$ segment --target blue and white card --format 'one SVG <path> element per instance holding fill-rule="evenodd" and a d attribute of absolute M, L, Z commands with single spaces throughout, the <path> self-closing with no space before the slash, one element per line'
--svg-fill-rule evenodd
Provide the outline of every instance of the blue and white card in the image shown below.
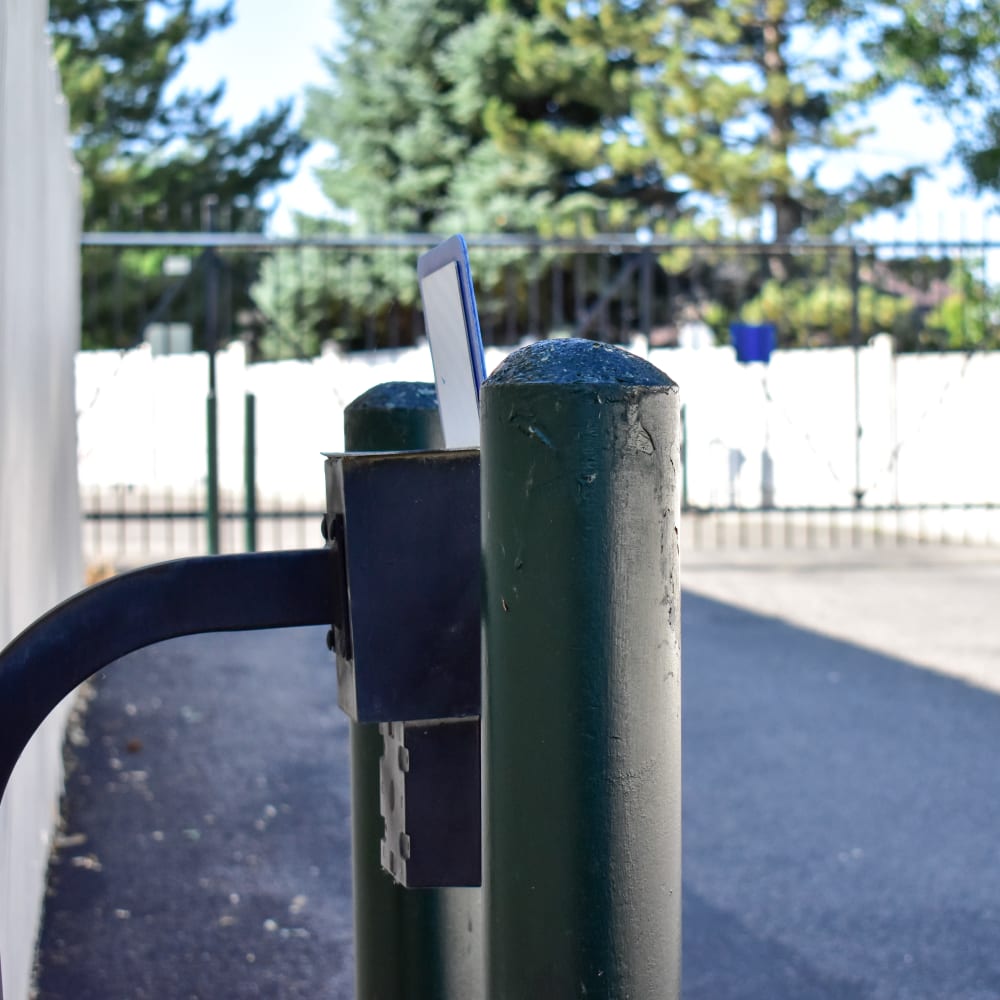
<path fill-rule="evenodd" d="M 480 438 L 479 409 L 480 388 L 485 378 L 485 361 L 466 243 L 462 235 L 456 235 L 419 257 L 417 270 L 423 304 L 425 324 L 431 351 L 445 446 L 450 449 L 478 447 Z"/>

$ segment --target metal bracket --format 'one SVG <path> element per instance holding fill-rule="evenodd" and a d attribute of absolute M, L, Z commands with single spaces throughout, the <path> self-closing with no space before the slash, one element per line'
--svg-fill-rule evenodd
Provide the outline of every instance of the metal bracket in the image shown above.
<path fill-rule="evenodd" d="M 398 722 L 379 725 L 385 745 L 380 768 L 380 807 L 386 825 L 381 847 L 382 866 L 400 884 L 407 887 L 472 886 L 481 885 L 481 830 L 480 725 L 478 717 L 420 722 Z"/>
<path fill-rule="evenodd" d="M 451 451 L 352 453 L 327 456 L 327 532 L 331 545 L 342 551 L 345 569 L 344 606 L 335 618 L 333 633 L 340 705 L 355 722 L 379 723 L 385 744 L 380 766 L 380 801 L 385 830 L 381 851 L 382 865 L 401 886 L 479 886 L 481 878 L 480 711 L 480 544 L 479 452 Z"/>
<path fill-rule="evenodd" d="M 327 529 L 331 544 L 342 551 L 346 570 L 346 606 L 335 615 L 334 630 L 340 707 L 357 723 L 478 716 L 480 701 L 480 573 L 479 452 L 471 451 L 358 453 L 327 455 Z"/>
<path fill-rule="evenodd" d="M 479 727 L 480 695 L 480 604 L 479 453 L 475 451 L 340 454 L 327 457 L 326 549 L 206 557 L 166 562 L 114 577 L 67 600 L 24 631 L 0 655 L 0 798 L 24 746 L 52 708 L 83 681 L 124 654 L 172 637 L 196 633 L 332 623 L 340 704 L 355 721 L 389 723 L 388 789 L 399 790 L 399 808 L 393 811 L 394 795 L 387 798 L 386 859 L 396 878 L 406 885 L 466 885 L 479 883 L 480 827 Z"/>

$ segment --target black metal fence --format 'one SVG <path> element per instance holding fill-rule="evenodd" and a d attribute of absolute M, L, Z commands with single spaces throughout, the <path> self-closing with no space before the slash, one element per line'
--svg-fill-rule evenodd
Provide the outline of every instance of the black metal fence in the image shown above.
<path fill-rule="evenodd" d="M 207 495 L 204 489 L 191 491 L 153 490 L 138 487 L 84 488 L 81 495 L 83 523 L 83 548 L 88 563 L 105 563 L 115 566 L 136 565 L 152 561 L 201 554 L 209 552 L 209 531 L 207 513 Z M 323 513 L 319 497 L 292 501 L 281 498 L 260 498 L 253 514 L 254 548 L 263 551 L 303 548 L 321 544 L 320 524 Z M 223 552 L 242 552 L 247 550 L 248 519 L 244 495 L 221 491 L 219 499 L 219 550 Z"/>
<path fill-rule="evenodd" d="M 928 545 L 1000 546 L 1000 503 L 861 507 L 808 507 L 767 509 L 683 508 L 681 520 L 682 544 L 686 550 L 762 549 L 766 550 L 922 547 Z M 181 494 L 134 489 L 86 490 L 83 495 L 83 544 L 88 563 L 126 566 L 207 552 L 207 533 L 204 492 Z M 324 512 L 318 497 L 291 501 L 275 497 L 258 499 L 255 516 L 257 547 L 261 551 L 308 547 L 321 544 L 320 524 Z M 220 498 L 220 551 L 237 552 L 246 551 L 247 515 L 243 496 L 223 492 Z"/>
<path fill-rule="evenodd" d="M 1000 241 L 801 242 L 783 245 L 733 241 L 708 243 L 619 234 L 563 240 L 494 235 L 469 238 L 483 338 L 488 346 L 570 334 L 626 344 L 640 338 L 651 347 L 725 341 L 734 322 L 772 323 L 783 347 L 862 345 L 876 332 L 890 332 L 898 350 L 981 351 L 1000 345 L 1000 293 L 990 281 L 1000 259 Z M 292 240 L 239 232 L 161 233 L 86 233 L 82 253 L 82 307 L 84 346 L 132 347 L 146 339 L 157 350 L 216 348 L 242 338 L 254 360 L 312 356 L 326 340 L 346 351 L 407 346 L 423 336 L 423 324 L 415 275 L 416 257 L 438 240 L 428 235 L 355 238 L 325 231 Z M 1000 543 L 995 507 L 981 504 L 800 507 L 753 510 L 688 506 L 684 519 L 687 544 L 697 547 L 881 545 L 938 540 Z M 204 496 L 108 487 L 84 492 L 85 544 L 90 558 L 129 562 L 205 550 Z M 308 544 L 316 538 L 321 497 L 298 501 L 259 498 L 259 548 Z M 242 550 L 246 531 L 243 498 L 223 493 L 219 498 L 220 548 Z"/>
<path fill-rule="evenodd" d="M 573 334 L 623 344 L 640 335 L 655 346 L 681 343 L 693 323 L 725 342 L 732 322 L 772 323 L 781 346 L 858 345 L 877 332 L 892 333 L 900 350 L 970 350 L 1000 346 L 1000 295 L 990 282 L 990 262 L 1000 257 L 1000 242 L 800 242 L 785 244 L 731 241 L 703 242 L 621 234 L 566 240 L 491 235 L 469 238 L 483 336 L 486 345 L 513 345 L 522 339 Z M 93 233 L 83 236 L 82 287 L 84 345 L 127 348 L 165 327 L 184 327 L 195 349 L 244 338 L 256 359 L 314 356 L 324 341 L 334 341 L 347 350 L 407 346 L 423 336 L 423 321 L 415 276 L 416 258 L 438 238 L 423 234 L 360 238 L 321 234 L 285 240 L 252 233 Z"/>

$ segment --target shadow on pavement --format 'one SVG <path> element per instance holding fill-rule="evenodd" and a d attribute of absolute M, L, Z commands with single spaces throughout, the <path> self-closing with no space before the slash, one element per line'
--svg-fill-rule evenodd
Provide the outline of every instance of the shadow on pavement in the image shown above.
<path fill-rule="evenodd" d="M 697 596 L 684 596 L 684 751 L 685 1000 L 733 1000 L 737 998 L 867 997 L 983 1000 L 1000 997 L 1000 741 L 1000 698 L 879 654 Z"/>
<path fill-rule="evenodd" d="M 1000 698 L 878 654 L 688 593 L 684 607 L 684 1000 L 819 1000 L 823 998 L 1000 999 Z M 180 639 L 141 652 L 100 678 L 84 726 L 89 743 L 72 748 L 63 840 L 53 865 L 40 956 L 40 1000 L 131 998 L 351 997 L 352 993 L 347 729 L 336 703 L 335 678 L 320 629 Z"/>

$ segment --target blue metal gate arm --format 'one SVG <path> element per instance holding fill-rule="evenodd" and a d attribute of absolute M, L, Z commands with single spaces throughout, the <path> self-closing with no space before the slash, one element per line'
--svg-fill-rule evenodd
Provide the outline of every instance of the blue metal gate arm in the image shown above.
<path fill-rule="evenodd" d="M 343 599 L 343 574 L 335 548 L 202 557 L 165 562 L 119 575 L 83 591 L 54 608 L 16 637 L 0 654 L 0 800 L 20 753 L 51 710 L 80 683 L 125 654 L 173 637 L 198 633 L 331 624 Z"/>

